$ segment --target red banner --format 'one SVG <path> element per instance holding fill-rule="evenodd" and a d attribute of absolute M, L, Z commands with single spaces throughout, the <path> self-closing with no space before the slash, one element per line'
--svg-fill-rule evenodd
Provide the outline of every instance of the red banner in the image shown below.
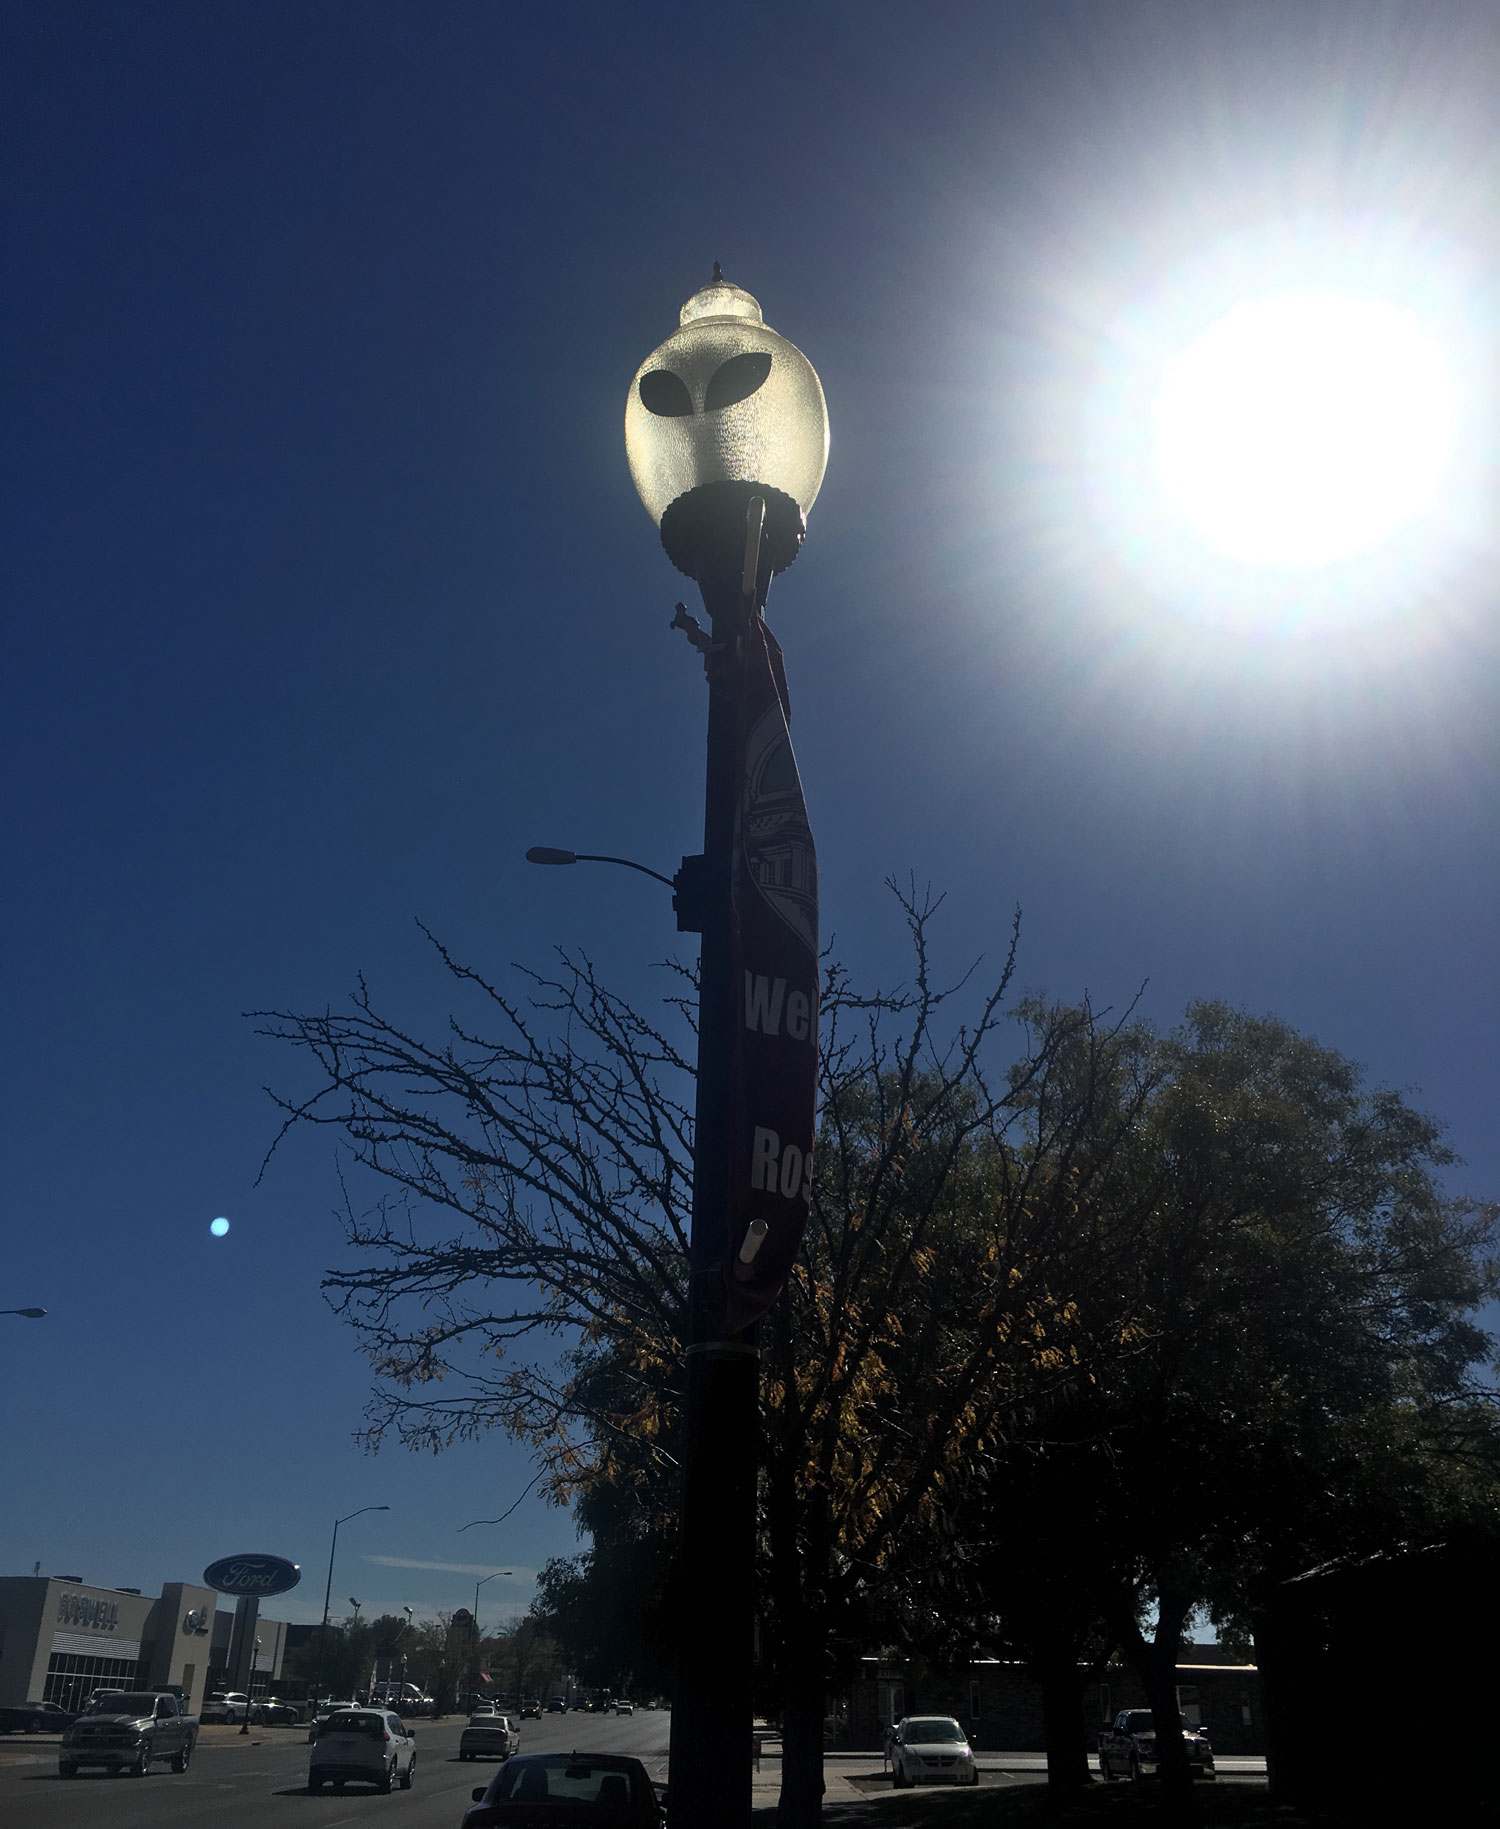
<path fill-rule="evenodd" d="M 819 969 L 817 859 L 788 728 L 789 706 L 781 649 L 758 615 L 746 640 L 735 759 L 739 789 L 733 852 L 732 911 L 735 1006 L 732 1075 L 727 1322 L 732 1331 L 747 1326 L 775 1301 L 792 1267 L 806 1228 L 811 1187 L 816 1104 Z"/>

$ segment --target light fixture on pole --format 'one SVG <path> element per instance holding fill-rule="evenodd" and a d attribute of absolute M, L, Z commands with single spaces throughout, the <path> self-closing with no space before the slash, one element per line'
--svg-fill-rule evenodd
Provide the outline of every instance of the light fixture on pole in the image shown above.
<path fill-rule="evenodd" d="M 678 1684 L 671 1725 L 671 1829 L 713 1822 L 736 1829 L 750 1824 L 758 1380 L 757 1317 L 775 1300 L 802 1240 L 810 1191 L 816 1080 L 818 973 L 816 859 L 787 726 L 788 700 L 780 650 L 762 618 L 770 580 L 795 560 L 827 465 L 828 421 L 821 384 L 806 356 L 764 324 L 759 304 L 715 266 L 713 279 L 682 306 L 679 328 L 644 361 L 631 384 L 624 421 L 630 474 L 674 565 L 697 582 L 711 626 L 705 631 L 680 603 L 673 621 L 703 658 L 709 689 L 704 849 L 677 880 L 679 927 L 702 934 L 679 1553 Z"/>
<path fill-rule="evenodd" d="M 361 1508 L 355 1512 L 334 1520 L 324 1607 L 320 1631 L 312 1700 L 316 1703 L 319 1699 L 318 1691 L 321 1685 L 331 1600 L 331 1591 L 338 1532 L 342 1523 L 371 1511 L 389 1511 L 389 1505 L 374 1505 Z"/>
<path fill-rule="evenodd" d="M 492 1580 L 513 1574 L 513 1570 L 507 1569 L 493 1572 L 476 1582 L 474 1609 L 471 1618 L 471 1633 L 473 1644 L 472 1651 L 475 1681 L 480 1677 L 479 1660 L 479 1649 L 481 1638 L 478 1620 L 479 1594 L 482 1587 Z"/>
<path fill-rule="evenodd" d="M 24 1307 L 6 1310 L 0 1310 L 0 1315 L 12 1315 L 34 1319 L 44 1318 L 47 1313 L 46 1309 L 39 1307 Z"/>

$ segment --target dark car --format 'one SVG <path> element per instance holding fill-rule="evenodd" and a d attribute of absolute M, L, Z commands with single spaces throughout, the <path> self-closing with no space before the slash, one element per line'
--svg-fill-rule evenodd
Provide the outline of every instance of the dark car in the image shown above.
<path fill-rule="evenodd" d="M 562 1697 L 553 1697 L 546 1703 L 546 1712 L 551 1713 L 566 1713 L 568 1704 Z"/>
<path fill-rule="evenodd" d="M 543 1825 L 586 1825 L 600 1829 L 660 1829 L 663 1819 L 661 1807 L 646 1770 L 639 1760 L 625 1755 L 577 1753 L 516 1754 L 503 1764 L 487 1786 L 473 1791 L 474 1805 L 463 1818 L 463 1829 L 542 1829 Z"/>
<path fill-rule="evenodd" d="M 519 1712 L 520 1719 L 540 1719 L 542 1712 L 540 1702 L 533 1700 L 528 1700 L 521 1705 Z"/>
<path fill-rule="evenodd" d="M 297 1704 L 275 1697 L 258 1700 L 252 1705 L 250 1719 L 253 1724 L 296 1725 L 302 1720 L 302 1711 Z"/>
<path fill-rule="evenodd" d="M 309 1744 L 314 1743 L 332 1715 L 341 1711 L 358 1708 L 359 1704 L 352 1701 L 325 1701 L 319 1705 L 310 1723 L 308 1738 Z"/>
<path fill-rule="evenodd" d="M 28 1733 L 63 1732 L 77 1717 L 76 1711 L 65 1710 L 56 1703 L 44 1701 L 0 1708 L 0 1732 L 24 1732 Z"/>

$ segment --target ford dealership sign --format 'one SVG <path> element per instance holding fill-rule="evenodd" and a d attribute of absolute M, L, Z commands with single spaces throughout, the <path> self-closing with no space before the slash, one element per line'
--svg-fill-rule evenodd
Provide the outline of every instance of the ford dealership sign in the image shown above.
<path fill-rule="evenodd" d="M 209 1565 L 202 1576 L 205 1585 L 221 1593 L 239 1596 L 265 1597 L 282 1593 L 296 1586 L 300 1580 L 300 1566 L 280 1557 L 266 1554 L 247 1554 L 225 1557 Z"/>

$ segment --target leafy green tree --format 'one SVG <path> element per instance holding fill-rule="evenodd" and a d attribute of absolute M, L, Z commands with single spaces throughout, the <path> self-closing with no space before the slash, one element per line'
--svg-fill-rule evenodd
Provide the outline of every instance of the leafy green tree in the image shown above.
<path fill-rule="evenodd" d="M 467 1613 L 457 1618 L 452 1610 L 443 1610 L 432 1617 L 418 1622 L 402 1642 L 410 1679 L 420 1684 L 436 1701 L 440 1713 L 446 1713 L 453 1705 L 473 1655 L 472 1637 Z"/>
<path fill-rule="evenodd" d="M 326 1633 L 315 1631 L 306 1644 L 298 1648 L 284 1660 L 284 1670 L 288 1676 L 317 1689 L 320 1695 L 347 1698 L 368 1683 L 375 1656 L 375 1636 L 371 1624 L 352 1615 L 342 1622 L 330 1621 Z"/>
<path fill-rule="evenodd" d="M 529 1614 L 513 1622 L 507 1630 L 484 1642 L 482 1662 L 497 1692 L 524 1698 L 530 1696 L 540 1697 L 555 1692 L 560 1686 L 567 1667 L 563 1649 L 554 1638 L 545 1619 Z"/>
<path fill-rule="evenodd" d="M 1492 1346 L 1472 1312 L 1495 1288 L 1495 1209 L 1444 1194 L 1439 1174 L 1452 1164 L 1438 1125 L 1389 1091 L 1365 1089 L 1352 1063 L 1282 1023 L 1204 1002 L 1166 1039 L 1140 1026 L 1117 1039 L 1137 1059 L 1127 1083 L 1148 1086 L 1122 1141 L 1111 1127 L 1108 1170 L 1091 1188 L 1102 1252 L 1072 1285 L 1078 1372 L 1050 1404 L 1021 1417 L 976 1471 L 968 1502 L 951 1516 L 950 1579 L 968 1581 L 976 1616 L 994 1616 L 1036 1667 L 1053 1660 L 1048 1761 L 1059 1783 L 1083 1782 L 1076 1699 L 1078 1662 L 1059 1650 L 1117 1642 L 1137 1668 L 1157 1716 L 1169 1792 L 1191 1783 L 1176 1730 L 1175 1668 L 1187 1619 L 1205 1603 L 1225 1622 L 1251 1625 L 1271 1586 L 1319 1562 L 1461 1523 L 1497 1500 L 1493 1394 L 1477 1375 Z M 1053 1719 L 1072 1746 L 1052 1744 Z"/>
<path fill-rule="evenodd" d="M 645 1512 L 628 1486 L 600 1481 L 582 1495 L 574 1509 L 579 1528 L 589 1536 L 590 1547 L 578 1557 L 549 1559 L 541 1571 L 534 1614 L 558 1643 L 572 1668 L 585 1685 L 611 1694 L 637 1696 L 666 1694 L 671 1686 L 672 1643 L 667 1607 L 672 1541 L 667 1519 Z"/>

